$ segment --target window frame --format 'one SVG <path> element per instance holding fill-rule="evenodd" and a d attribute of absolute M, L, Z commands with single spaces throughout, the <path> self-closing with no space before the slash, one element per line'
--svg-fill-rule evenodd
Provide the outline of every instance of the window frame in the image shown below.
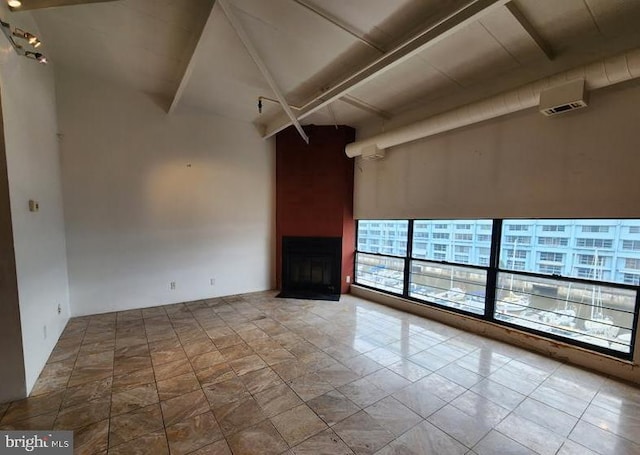
<path fill-rule="evenodd" d="M 432 221 L 436 222 L 441 220 L 409 219 L 383 221 L 407 221 L 406 256 L 400 256 L 362 251 L 357 250 L 359 231 L 357 219 L 355 241 L 355 258 L 359 253 L 404 261 L 402 293 L 396 293 L 359 283 L 356 272 L 357 265 L 354 259 L 353 283 L 364 288 L 401 298 L 417 304 L 429 306 L 475 318 L 517 330 L 535 334 L 542 338 L 554 340 L 595 352 L 626 360 L 632 360 L 638 332 L 638 322 L 640 315 L 640 284 L 630 284 L 607 280 L 564 276 L 560 274 L 546 274 L 500 267 L 500 254 L 502 246 L 503 219 L 492 219 L 489 261 L 487 265 L 462 263 L 454 260 L 442 260 L 413 257 L 414 221 Z M 552 280 L 562 283 L 602 286 L 635 291 L 635 305 L 632 313 L 633 319 L 628 353 L 520 325 L 496 318 L 495 313 L 498 277 L 501 273 L 537 279 Z M 484 314 L 480 314 L 454 307 L 427 301 L 410 296 L 411 274 L 413 261 L 486 271 L 486 280 Z M 474 242 L 472 246 L 487 248 L 485 242 Z M 426 239 L 421 237 L 420 241 L 426 240 L 429 249 L 433 235 Z M 538 243 L 533 241 L 528 244 L 533 248 L 537 247 Z M 456 241 L 449 238 L 450 246 L 455 245 Z M 485 234 L 486 229 L 477 229 L 476 237 L 481 230 Z M 566 229 L 562 231 L 543 231 L 550 232 L 566 233 Z M 560 247 L 570 247 L 567 237 L 567 244 Z M 527 231 L 535 233 L 535 228 Z M 566 219 L 568 223 L 574 220 Z M 436 230 L 435 223 L 432 232 Z M 490 219 L 477 219 L 486 221 Z M 455 226 L 452 231 L 456 231 Z M 553 245 L 543 245 L 549 247 Z"/>

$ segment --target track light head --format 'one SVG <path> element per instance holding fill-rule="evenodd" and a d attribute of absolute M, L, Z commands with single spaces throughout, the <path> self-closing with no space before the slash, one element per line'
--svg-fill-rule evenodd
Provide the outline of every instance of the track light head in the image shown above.
<path fill-rule="evenodd" d="M 47 64 L 48 62 L 46 58 L 42 53 L 36 52 L 26 51 L 24 55 L 26 57 L 37 61 L 42 64 Z"/>
<path fill-rule="evenodd" d="M 26 40 L 28 43 L 34 47 L 37 47 L 41 45 L 41 43 L 37 36 L 18 28 L 17 28 L 12 32 L 13 36 Z"/>

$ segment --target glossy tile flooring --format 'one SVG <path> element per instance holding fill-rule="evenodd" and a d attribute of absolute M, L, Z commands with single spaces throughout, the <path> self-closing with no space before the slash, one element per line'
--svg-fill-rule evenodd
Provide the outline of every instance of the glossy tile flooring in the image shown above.
<path fill-rule="evenodd" d="M 76 454 L 333 454 L 563 454 L 640 454 L 640 389 L 497 342 L 350 296 L 343 296 L 340 302 L 276 299 L 273 292 L 269 292 L 71 319 L 29 399 L 0 406 L 0 429 L 72 429 L 75 433 Z"/>

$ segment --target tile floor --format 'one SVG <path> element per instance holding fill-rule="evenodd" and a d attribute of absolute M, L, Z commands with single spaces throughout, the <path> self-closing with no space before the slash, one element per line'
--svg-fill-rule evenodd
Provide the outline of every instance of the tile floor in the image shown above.
<path fill-rule="evenodd" d="M 562 454 L 640 454 L 640 389 L 516 348 L 347 295 L 339 302 L 275 299 L 273 291 L 73 319 L 68 324 L 30 398 L 0 406 L 0 429 L 73 429 L 77 454 L 243 454 L 332 454 Z"/>

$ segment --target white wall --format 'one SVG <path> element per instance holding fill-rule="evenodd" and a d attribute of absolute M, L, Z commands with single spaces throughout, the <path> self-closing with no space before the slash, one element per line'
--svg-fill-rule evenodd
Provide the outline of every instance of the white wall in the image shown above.
<path fill-rule="evenodd" d="M 57 137 L 56 103 L 53 68 L 41 65 L 32 60 L 17 56 L 4 36 L 0 36 L 0 78 L 9 185 L 24 357 L 27 394 L 35 382 L 69 317 L 69 301 L 64 222 Z M 9 14 L 4 1 L 0 6 L 1 17 L 16 26 L 37 34 L 37 29 L 29 14 Z M 41 210 L 35 214 L 28 210 L 28 199 L 38 200 Z M 62 308 L 62 315 L 57 313 L 58 303 Z"/>
<path fill-rule="evenodd" d="M 72 314 L 81 315 L 144 307 L 268 289 L 273 285 L 273 224 L 275 175 L 273 142 L 264 142 L 251 125 L 195 112 L 179 112 L 170 116 L 150 96 L 82 76 L 60 73 L 57 86 L 61 144 Z M 170 281 L 176 281 L 176 290 L 170 290 Z"/>
<path fill-rule="evenodd" d="M 640 217 L 639 199 L 640 137 L 638 130 L 638 106 L 640 102 L 640 83 L 636 81 L 592 92 L 588 108 L 550 118 L 545 117 L 533 109 L 452 131 L 387 150 L 386 159 L 375 162 L 358 160 L 356 168 L 355 193 L 355 213 L 357 218 L 445 218 L 550 217 Z"/>
<path fill-rule="evenodd" d="M 380 161 L 357 161 L 356 166 L 355 191 L 354 199 L 356 218 L 363 219 L 415 219 L 506 218 L 510 217 L 539 218 L 640 218 L 640 135 L 638 113 L 640 102 L 640 82 L 636 81 L 592 92 L 588 108 L 550 118 L 545 117 L 533 109 L 452 131 L 387 150 L 386 158 Z M 640 384 L 640 336 L 636 340 L 633 362 L 625 362 L 500 326 L 357 287 L 352 288 L 358 295 L 445 322 L 460 328 L 503 340 Z M 640 333 L 640 320 L 636 330 Z"/>

